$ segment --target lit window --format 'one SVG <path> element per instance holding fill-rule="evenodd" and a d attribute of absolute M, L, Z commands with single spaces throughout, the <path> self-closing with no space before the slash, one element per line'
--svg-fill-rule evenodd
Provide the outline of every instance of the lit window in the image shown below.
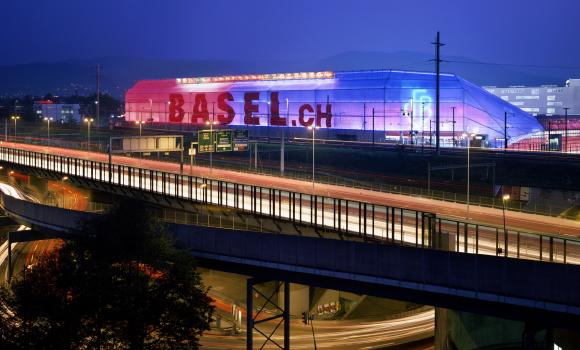
<path fill-rule="evenodd" d="M 521 96 L 516 96 L 516 100 L 528 100 L 539 99 L 539 96 L 532 96 L 528 95 L 525 95 Z"/>
<path fill-rule="evenodd" d="M 554 101 L 556 97 L 555 95 L 551 95 L 547 96 L 547 101 Z"/>

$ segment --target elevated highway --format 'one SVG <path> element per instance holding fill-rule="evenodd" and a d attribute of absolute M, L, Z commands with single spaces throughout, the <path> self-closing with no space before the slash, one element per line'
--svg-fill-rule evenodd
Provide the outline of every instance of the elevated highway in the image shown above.
<path fill-rule="evenodd" d="M 234 182 L 208 177 L 181 174 L 157 169 L 178 170 L 179 164 L 150 161 L 143 161 L 142 167 L 124 166 L 142 161 L 125 157 L 114 157 L 111 165 L 105 161 L 106 155 L 79 151 L 18 144 L 2 144 L 0 148 L 0 161 L 12 167 L 16 167 L 50 176 L 68 176 L 72 181 L 90 187 L 136 197 L 155 196 L 184 203 L 210 204 L 276 220 L 308 225 L 321 230 L 329 230 L 374 241 L 393 242 L 420 247 L 431 247 L 435 245 L 436 231 L 451 249 L 460 252 L 569 263 L 580 263 L 580 241 L 575 239 L 580 223 L 569 220 L 518 213 L 509 213 L 508 222 L 520 220 L 518 225 L 533 229 L 556 227 L 560 232 L 556 234 L 546 234 L 511 228 L 505 231 L 497 225 L 484 224 L 475 217 L 467 223 L 454 217 L 455 210 L 465 210 L 464 205 L 442 202 L 438 208 L 432 200 L 379 193 L 335 186 L 317 184 L 313 193 L 312 184 L 300 181 L 222 171 L 215 174 L 234 178 Z M 471 212 L 484 221 L 500 220 L 497 210 L 489 208 L 472 208 Z M 429 210 L 416 210 L 391 204 L 412 204 Z M 207 175 L 208 169 L 196 168 L 200 175 Z M 289 189 L 280 189 L 293 187 L 306 190 L 302 192 Z M 267 187 L 269 181 L 281 187 Z"/>
<path fill-rule="evenodd" d="M 580 280 L 570 277 L 580 275 L 580 265 L 559 264 L 501 257 L 459 253 L 430 248 L 306 237 L 185 225 L 170 224 L 169 228 L 179 242 L 190 249 L 203 265 L 216 269 L 246 274 L 259 279 L 279 280 L 401 300 L 525 321 L 548 326 L 576 329 L 580 324 Z M 0 203 L 8 216 L 21 223 L 57 233 L 78 234 L 81 222 L 98 214 L 73 211 L 31 202 L 0 193 Z"/>
<path fill-rule="evenodd" d="M 467 217 L 466 205 L 464 204 L 390 193 L 377 192 L 364 189 L 354 188 L 318 183 L 313 187 L 312 182 L 257 174 L 252 174 L 220 169 L 210 169 L 206 167 L 194 166 L 190 174 L 189 167 L 185 168 L 184 174 L 194 176 L 198 178 L 246 185 L 326 197 L 378 205 L 395 207 L 417 211 L 432 212 L 439 216 L 455 220 L 464 221 Z M 561 235 L 580 236 L 580 222 L 561 218 L 511 211 L 507 210 L 505 214 L 507 223 L 511 228 L 522 231 L 547 233 Z M 0 142 L 2 149 L 23 150 L 101 163 L 105 163 L 103 170 L 108 172 L 108 154 L 70 149 L 9 142 Z M 158 161 L 149 159 L 140 159 L 122 156 L 112 156 L 112 164 L 122 166 L 176 174 L 180 174 L 180 165 L 176 163 Z M 501 209 L 471 205 L 469 212 L 469 222 L 492 226 L 500 226 L 503 222 L 503 213 Z"/>

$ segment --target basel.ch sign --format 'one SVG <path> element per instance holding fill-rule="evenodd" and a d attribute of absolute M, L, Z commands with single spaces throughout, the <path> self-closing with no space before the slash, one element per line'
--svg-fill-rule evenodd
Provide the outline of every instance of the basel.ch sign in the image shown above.
<path fill-rule="evenodd" d="M 275 126 L 303 126 L 305 127 L 312 126 L 314 122 L 318 126 L 332 127 L 332 108 L 331 104 L 327 102 L 323 111 L 322 104 L 316 104 L 316 106 L 306 103 L 301 105 L 298 109 L 298 120 L 289 121 L 286 117 L 280 115 L 279 108 L 279 92 L 270 92 L 270 103 L 269 124 Z M 206 93 L 196 93 L 192 109 L 191 111 L 186 111 L 184 107 L 185 101 L 183 95 L 175 93 L 169 95 L 169 111 L 168 122 L 183 123 L 186 112 L 191 112 L 191 118 L 190 123 L 202 125 L 209 120 L 208 102 L 206 97 Z M 220 125 L 227 125 L 233 122 L 236 116 L 236 112 L 230 103 L 234 101 L 233 95 L 228 92 L 224 92 L 217 95 L 217 106 L 220 112 L 215 114 Z M 259 108 L 257 102 L 260 97 L 260 92 L 246 92 L 243 96 L 244 100 L 243 107 L 243 123 L 246 125 L 260 125 L 260 120 L 257 115 Z M 323 119 L 325 125 L 321 125 Z"/>

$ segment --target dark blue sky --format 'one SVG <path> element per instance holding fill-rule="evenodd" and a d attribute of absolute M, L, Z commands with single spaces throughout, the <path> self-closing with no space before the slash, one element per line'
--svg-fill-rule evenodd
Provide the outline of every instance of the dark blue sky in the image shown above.
<path fill-rule="evenodd" d="M 580 27 L 577 22 L 580 14 L 580 0 L 423 0 L 413 1 L 335 0 L 237 1 L 213 0 L 209 1 L 189 0 L 2 0 L 0 16 L 2 50 L 0 64 L 7 64 L 111 56 L 129 56 L 175 58 L 215 58 L 249 60 L 280 59 L 301 61 L 316 60 L 347 51 L 407 51 L 432 52 L 431 42 L 437 30 L 441 30 L 446 55 L 460 55 L 482 61 L 550 65 L 580 65 Z"/>

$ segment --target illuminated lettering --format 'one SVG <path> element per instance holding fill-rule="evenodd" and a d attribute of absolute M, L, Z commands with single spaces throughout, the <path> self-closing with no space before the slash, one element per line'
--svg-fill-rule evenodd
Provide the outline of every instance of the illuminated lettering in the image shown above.
<path fill-rule="evenodd" d="M 191 118 L 191 124 L 203 124 L 209 120 L 209 114 L 207 106 L 207 102 L 206 97 L 204 93 L 200 93 L 195 95 L 195 100 Z M 201 122 L 198 121 L 201 119 Z"/>
<path fill-rule="evenodd" d="M 307 111 L 311 113 L 315 113 L 313 107 L 309 104 L 303 104 L 299 109 L 299 123 L 303 126 L 307 127 L 312 125 L 314 122 L 314 118 L 308 118 L 307 122 L 304 118 L 306 116 L 304 115 L 305 111 Z"/>
<path fill-rule="evenodd" d="M 321 126 L 321 119 L 324 118 L 326 122 L 325 125 L 328 128 L 332 127 L 331 126 L 332 117 L 331 108 L 331 104 L 327 103 L 325 112 L 322 112 L 320 104 L 317 104 L 316 121 L 316 126 L 319 127 Z"/>
<path fill-rule="evenodd" d="M 179 123 L 183 121 L 184 113 L 183 107 L 184 103 L 184 97 L 180 94 L 169 94 L 169 111 L 168 122 L 177 122 Z"/>
<path fill-rule="evenodd" d="M 259 118 L 252 115 L 254 113 L 258 113 L 259 109 L 258 105 L 253 104 L 252 102 L 259 99 L 259 92 L 248 92 L 244 94 L 244 123 L 247 125 L 260 125 Z"/>
<path fill-rule="evenodd" d="M 270 120 L 270 124 L 276 126 L 286 126 L 287 122 L 286 118 L 282 117 L 280 117 L 279 110 L 279 93 L 277 92 L 271 92 L 270 97 L 271 104 L 270 107 L 271 114 Z"/>
<path fill-rule="evenodd" d="M 234 101 L 232 94 L 228 92 L 224 92 L 226 93 L 221 93 L 218 97 L 218 108 L 223 111 L 227 112 L 227 116 L 221 113 L 217 115 L 218 120 L 220 124 L 225 125 L 230 124 L 233 120 L 235 116 L 235 112 L 232 106 L 230 106 L 226 101 Z"/>

